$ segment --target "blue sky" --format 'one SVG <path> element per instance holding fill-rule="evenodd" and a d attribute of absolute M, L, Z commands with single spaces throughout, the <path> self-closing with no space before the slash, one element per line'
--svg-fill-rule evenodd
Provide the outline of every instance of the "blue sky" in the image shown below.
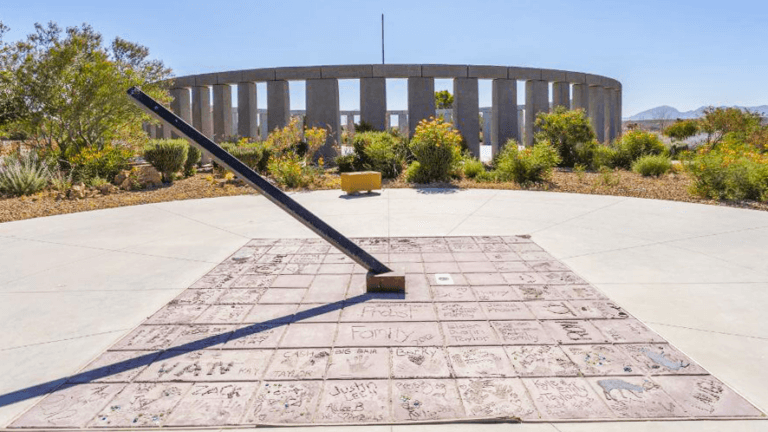
<path fill-rule="evenodd" d="M 32 31 L 35 22 L 55 21 L 63 27 L 88 22 L 108 40 L 118 36 L 143 44 L 178 75 L 261 67 L 373 63 L 380 63 L 380 15 L 385 13 L 386 63 L 437 63 L 510 65 L 565 69 L 600 74 L 619 79 L 624 85 L 623 105 L 624 117 L 658 105 L 670 105 L 685 111 L 704 105 L 768 105 L 768 39 L 764 34 L 768 18 L 768 1 L 651 0 L 634 1 L 604 0 L 427 1 L 423 0 L 353 1 L 331 0 L 297 1 L 143 1 L 118 2 L 77 0 L 39 1 L 0 0 L 0 20 L 12 28 L 5 40 L 16 41 Z M 341 82 L 341 109 L 355 109 L 359 105 L 355 82 Z M 403 82 L 389 82 L 388 104 L 391 110 L 405 107 L 405 86 Z M 291 85 L 292 107 L 303 108 L 303 85 Z M 490 84 L 481 82 L 481 105 L 490 105 Z M 450 81 L 440 80 L 435 84 L 438 89 L 451 87 Z M 259 95 L 261 107 L 265 103 L 263 90 Z"/>

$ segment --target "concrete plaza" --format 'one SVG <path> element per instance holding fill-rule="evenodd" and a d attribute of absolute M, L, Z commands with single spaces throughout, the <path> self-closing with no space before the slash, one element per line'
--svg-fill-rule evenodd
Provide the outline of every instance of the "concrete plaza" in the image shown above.
<path fill-rule="evenodd" d="M 768 373 L 761 367 L 768 359 L 768 327 L 761 318 L 768 301 L 768 247 L 768 214 L 758 211 L 629 198 L 514 191 L 384 190 L 381 195 L 348 198 L 335 191 L 294 194 L 295 198 L 349 237 L 506 235 L 528 234 L 539 245 L 717 377 L 764 411 L 768 404 Z M 155 204 L 0 224 L 0 319 L 6 332 L 0 339 L 0 363 L 5 367 L 0 396 L 46 382 L 52 386 L 80 369 L 252 238 L 299 238 L 313 235 L 260 196 L 237 197 Z M 716 430 L 724 424 L 715 422 L 656 423 L 600 424 L 515 425 L 522 430 L 680 430 Z M 40 398 L 29 397 L 12 404 L 0 397 L 0 428 L 6 425 Z M 738 430 L 758 430 L 767 426 L 763 421 L 728 423 Z M 510 425 L 477 425 L 479 429 L 496 429 Z"/>

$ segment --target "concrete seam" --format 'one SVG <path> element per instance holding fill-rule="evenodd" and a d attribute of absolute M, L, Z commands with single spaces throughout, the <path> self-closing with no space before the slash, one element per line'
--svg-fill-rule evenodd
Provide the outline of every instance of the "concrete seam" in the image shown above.
<path fill-rule="evenodd" d="M 213 225 L 207 223 L 169 210 L 161 208 L 153 204 L 149 207 L 184 218 L 215 229 L 240 237 L 250 239 L 249 237 L 217 226 Z"/>
<path fill-rule="evenodd" d="M 120 332 L 124 332 L 132 329 L 119 329 L 117 330 L 107 331 L 103 332 L 90 334 L 86 335 L 49 341 L 17 346 L 5 348 L 0 348 L 0 352 L 13 350 L 23 348 L 42 345 L 53 343 L 62 342 L 72 340 L 79 339 L 107 334 Z"/>
<path fill-rule="evenodd" d="M 609 204 L 586 212 L 570 218 L 553 224 L 543 228 L 531 232 L 528 234 L 532 234 L 547 230 L 554 227 L 582 217 L 604 209 L 624 202 L 630 198 L 626 198 Z"/>
<path fill-rule="evenodd" d="M 657 322 L 646 321 L 646 323 L 666 326 L 691 330 L 712 333 L 740 337 L 764 340 L 768 340 L 768 337 L 765 337 L 748 335 L 711 330 L 672 324 Z"/>
<path fill-rule="evenodd" d="M 501 192 L 497 192 L 488 198 L 487 200 L 471 213 L 469 214 L 463 219 L 446 234 L 444 235 L 446 236 L 450 236 L 452 232 L 456 230 L 459 227 L 471 217 L 474 215 L 498 195 Z"/>

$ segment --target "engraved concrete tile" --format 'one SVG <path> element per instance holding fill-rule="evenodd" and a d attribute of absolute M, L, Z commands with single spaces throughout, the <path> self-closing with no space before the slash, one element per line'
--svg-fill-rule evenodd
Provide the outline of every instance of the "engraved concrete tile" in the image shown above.
<path fill-rule="evenodd" d="M 515 252 L 510 245 L 503 243 L 480 243 L 480 247 L 483 252 L 490 253 L 502 253 Z"/>
<path fill-rule="evenodd" d="M 174 305 L 209 305 L 215 303 L 217 299 L 220 295 L 229 290 L 221 289 L 187 289 L 172 301 L 168 303 L 169 306 Z"/>
<path fill-rule="evenodd" d="M 113 398 L 118 392 L 124 388 L 125 384 L 80 384 L 62 388 L 49 395 L 11 424 L 11 428 L 83 428 L 101 409 L 105 403 Z"/>
<path fill-rule="evenodd" d="M 565 265 L 558 261 L 526 261 L 525 264 L 534 271 L 539 272 L 553 272 L 570 271 L 570 269 Z"/>
<path fill-rule="evenodd" d="M 311 303 L 300 305 L 293 319 L 298 322 L 308 323 L 319 322 L 338 322 L 341 314 L 341 310 L 338 306 L 338 304 L 322 304 Z"/>
<path fill-rule="evenodd" d="M 317 275 L 311 283 L 306 295 L 303 299 L 303 302 L 308 303 L 334 302 L 344 300 L 351 278 L 351 274 L 343 275 Z"/>
<path fill-rule="evenodd" d="M 201 278 L 190 286 L 191 289 L 209 289 L 224 288 L 230 286 L 234 281 L 238 277 L 231 275 L 206 275 Z"/>
<path fill-rule="evenodd" d="M 415 379 L 411 380 L 395 380 L 392 384 L 392 401 L 394 408 L 394 421 L 422 421 L 461 418 L 465 415 L 458 393 L 455 382 L 451 380 L 429 379 Z"/>
<path fill-rule="evenodd" d="M 512 289 L 517 292 L 519 297 L 524 300 L 559 300 L 563 298 L 561 294 L 554 287 L 547 285 L 511 285 Z"/>
<path fill-rule="evenodd" d="M 600 300 L 575 300 L 570 302 L 571 305 L 582 318 L 593 318 L 616 319 L 622 319 L 630 317 L 624 310 L 613 302 Z"/>
<path fill-rule="evenodd" d="M 271 284 L 271 288 L 308 288 L 312 282 L 315 277 L 311 275 L 279 275 Z"/>
<path fill-rule="evenodd" d="M 431 287 L 435 301 L 440 302 L 472 301 L 476 300 L 472 290 L 469 286 L 433 286 Z"/>
<path fill-rule="evenodd" d="M 389 406 L 389 380 L 330 380 L 325 382 L 324 391 L 314 420 L 319 423 L 368 423 L 391 422 Z"/>
<path fill-rule="evenodd" d="M 428 262 L 423 264 L 425 272 L 430 273 L 457 273 L 461 271 L 459 265 L 455 262 Z"/>
<path fill-rule="evenodd" d="M 503 348 L 501 347 L 448 347 L 448 354 L 455 376 L 460 377 L 513 377 L 517 375 L 514 369 L 511 365 Z"/>
<path fill-rule="evenodd" d="M 335 323 L 302 323 L 293 323 L 289 325 L 283 338 L 280 343 L 280 347 L 289 348 L 329 347 L 333 345 L 337 324 Z"/>
<path fill-rule="evenodd" d="M 454 260 L 453 255 L 449 252 L 443 252 L 441 253 L 422 253 L 422 262 L 426 263 L 435 262 L 449 262 Z"/>
<path fill-rule="evenodd" d="M 181 350 L 186 351 L 202 349 L 219 349 L 229 338 L 235 326 L 229 325 L 187 325 L 181 327 L 182 329 L 179 337 L 174 340 L 171 350 Z"/>
<path fill-rule="evenodd" d="M 256 304 L 262 295 L 266 292 L 267 288 L 255 288 L 251 289 L 232 289 L 228 290 L 221 295 L 215 303 L 218 304 Z"/>
<path fill-rule="evenodd" d="M 531 378 L 522 379 L 543 419 L 559 420 L 580 419 L 604 419 L 613 418 L 613 415 L 606 406 L 594 392 L 586 381 L 581 378 Z"/>
<path fill-rule="evenodd" d="M 223 263 L 225 264 L 220 264 L 215 267 L 207 274 L 208 276 L 221 275 L 229 275 L 234 276 L 238 275 L 244 271 L 246 267 L 245 267 L 239 263 Z"/>
<path fill-rule="evenodd" d="M 277 243 L 280 239 L 252 239 L 245 245 L 248 246 L 272 246 Z"/>
<path fill-rule="evenodd" d="M 664 339 L 639 321 L 631 318 L 620 320 L 595 320 L 591 321 L 606 337 L 610 342 L 619 343 L 640 343 L 647 342 L 664 343 Z"/>
<path fill-rule="evenodd" d="M 324 377 L 330 355 L 330 348 L 319 348 L 317 349 L 278 349 L 264 376 L 264 379 L 271 380 L 290 380 L 313 379 L 321 379 Z"/>
<path fill-rule="evenodd" d="M 331 249 L 331 245 L 327 243 L 323 244 L 306 244 L 300 247 L 296 252 L 296 254 L 324 254 L 328 253 Z"/>
<path fill-rule="evenodd" d="M 305 264 L 321 264 L 326 256 L 322 254 L 298 254 L 291 257 L 289 263 Z"/>
<path fill-rule="evenodd" d="M 518 254 L 521 259 L 525 261 L 552 261 L 557 259 L 550 254 L 546 252 L 529 251 L 525 251 Z"/>
<path fill-rule="evenodd" d="M 138 327 L 109 349 L 112 350 L 152 350 L 165 349 L 171 347 L 174 341 L 180 334 L 182 330 L 182 326 L 166 326 L 144 325 Z"/>
<path fill-rule="evenodd" d="M 603 300 L 608 298 L 596 289 L 588 285 L 562 285 L 557 287 L 558 292 L 566 299 L 571 300 Z"/>
<path fill-rule="evenodd" d="M 113 351 L 111 352 L 106 352 L 101 355 L 79 372 L 69 379 L 67 383 L 87 383 L 91 382 L 96 383 L 126 383 L 131 381 L 143 371 L 150 363 L 156 359 L 159 354 L 158 352 L 126 351 Z"/>
<path fill-rule="evenodd" d="M 560 347 L 553 345 L 522 345 L 520 346 L 506 346 L 505 349 L 512 364 L 518 375 L 525 377 L 544 377 L 577 376 L 579 373 L 578 369 L 563 351 Z"/>
<path fill-rule="evenodd" d="M 529 264 L 523 261 L 493 261 L 491 263 L 495 270 L 503 273 L 518 272 L 530 272 L 534 271 Z"/>
<path fill-rule="evenodd" d="M 195 323 L 202 324 L 235 324 L 240 323 L 253 307 L 251 304 L 228 304 L 226 305 L 211 305 L 195 321 Z"/>
<path fill-rule="evenodd" d="M 392 373 L 394 378 L 447 378 L 451 377 L 451 372 L 449 368 L 444 349 L 440 347 L 399 347 L 391 349 L 392 355 Z"/>
<path fill-rule="evenodd" d="M 457 303 L 436 303 L 438 318 L 443 321 L 470 320 L 485 320 L 486 318 L 478 303 L 474 302 L 461 302 Z"/>
<path fill-rule="evenodd" d="M 164 353 L 135 379 L 136 382 L 151 382 L 174 381 L 192 382 L 209 381 L 254 381 L 260 379 L 272 355 L 273 350 L 223 350 L 219 351 L 207 350 L 199 350 L 186 353 L 174 352 Z"/>
<path fill-rule="evenodd" d="M 634 361 L 644 367 L 646 371 L 652 375 L 668 375 L 707 374 L 706 370 L 697 364 L 671 345 L 660 343 L 655 344 L 638 344 L 620 345 L 621 349 Z"/>
<path fill-rule="evenodd" d="M 538 420 L 540 416 L 529 396 L 525 387 L 519 379 L 508 378 L 504 379 L 462 379 L 456 380 L 467 417 L 480 417 L 484 418 L 499 417 L 516 417 L 526 420 Z"/>
<path fill-rule="evenodd" d="M 525 302 L 527 307 L 529 308 L 536 318 L 544 320 L 553 319 L 559 319 L 576 318 L 577 316 L 567 302 L 558 300 L 550 301 L 529 301 Z"/>
<path fill-rule="evenodd" d="M 501 243 L 505 243 L 504 238 L 500 236 L 473 236 L 472 238 L 476 243 L 480 244 L 493 243 L 497 244 Z"/>
<path fill-rule="evenodd" d="M 483 301 L 505 301 L 522 300 L 522 299 L 518 292 L 508 285 L 500 285 L 496 286 L 476 286 L 472 288 L 478 300 Z"/>
<path fill-rule="evenodd" d="M 502 261 L 506 262 L 511 261 L 521 261 L 522 259 L 517 253 L 511 252 L 486 252 L 485 255 L 487 260 L 494 262 L 500 262 Z"/>
<path fill-rule="evenodd" d="M 466 279 L 468 284 L 473 286 L 484 285 L 490 285 L 494 286 L 507 283 L 502 275 L 498 273 L 465 273 L 464 276 Z"/>
<path fill-rule="evenodd" d="M 509 245 L 509 249 L 515 252 L 523 252 L 544 251 L 541 247 L 536 244 L 532 242 L 522 242 Z"/>
<path fill-rule="evenodd" d="M 435 322 L 419 322 L 401 323 L 393 322 L 391 323 L 340 323 L 335 346 L 344 347 L 367 346 L 443 346 L 443 339 Z"/>
<path fill-rule="evenodd" d="M 617 346 L 609 345 L 572 345 L 562 347 L 564 351 L 577 366 L 584 376 L 629 375 L 639 375 L 643 373 L 643 369 L 623 353 Z"/>
<path fill-rule="evenodd" d="M 517 320 L 534 319 L 535 317 L 526 306 L 524 302 L 483 302 L 479 304 L 489 320 Z"/>
<path fill-rule="evenodd" d="M 542 277 L 542 273 L 530 272 L 516 272 L 514 273 L 502 273 L 501 275 L 505 283 L 512 284 L 545 284 L 546 282 L 545 278 Z"/>
<path fill-rule="evenodd" d="M 270 288 L 263 294 L 259 300 L 259 304 L 296 304 L 301 302 L 307 292 L 307 289 L 281 288 Z"/>
<path fill-rule="evenodd" d="M 424 274 L 405 274 L 407 299 L 411 301 L 431 301 L 433 298 L 431 292 L 429 283 Z M 364 286 L 363 282 L 362 286 Z"/>
<path fill-rule="evenodd" d="M 251 325 L 243 326 L 238 329 L 234 330 L 228 341 L 222 347 L 223 350 L 236 349 L 276 348 L 286 329 L 287 325 L 267 325 L 253 324 Z"/>
<path fill-rule="evenodd" d="M 491 324 L 498 334 L 504 344 L 517 345 L 530 345 L 553 344 L 555 343 L 554 339 L 549 335 L 539 322 L 535 321 L 524 321 L 491 321 Z"/>
<path fill-rule="evenodd" d="M 558 285 L 584 285 L 588 283 L 573 272 L 568 271 L 566 272 L 541 272 L 535 273 L 540 277 L 544 279 L 545 283 L 549 284 Z"/>
<path fill-rule="evenodd" d="M 264 288 L 269 287 L 272 283 L 278 276 L 274 274 L 246 274 L 241 276 L 233 281 L 230 286 L 234 288 Z"/>
<path fill-rule="evenodd" d="M 261 383 L 256 395 L 250 403 L 243 421 L 248 424 L 274 424 L 278 423 L 295 424 L 311 422 L 321 391 L 322 381 L 269 381 Z"/>
<path fill-rule="evenodd" d="M 268 250 L 267 254 L 276 255 L 281 255 L 296 254 L 301 249 L 301 245 L 289 245 L 279 243 Z"/>
<path fill-rule="evenodd" d="M 451 251 L 447 244 L 436 244 L 423 244 L 419 245 L 420 252 L 425 253 L 448 253 Z"/>
<path fill-rule="evenodd" d="M 403 321 L 437 321 L 433 305 L 429 303 L 400 303 L 388 302 L 382 303 L 364 302 L 345 307 L 340 318 L 342 322 L 380 322 Z"/>
<path fill-rule="evenodd" d="M 321 264 L 317 272 L 319 274 L 325 274 L 329 275 L 333 274 L 335 275 L 346 274 L 350 274 L 353 272 L 354 264 Z"/>
<path fill-rule="evenodd" d="M 452 252 L 460 253 L 483 252 L 480 246 L 474 243 L 459 243 L 451 242 L 447 244 Z"/>
<path fill-rule="evenodd" d="M 549 320 L 541 323 L 544 327 L 555 340 L 561 344 L 574 344 L 597 343 L 604 343 L 609 342 L 603 334 L 590 322 L 586 320 Z"/>
<path fill-rule="evenodd" d="M 172 410 L 192 385 L 191 383 L 140 383 L 138 384 L 129 384 L 112 400 L 105 406 L 88 426 L 92 427 L 159 427 L 165 424 Z"/>
<path fill-rule="evenodd" d="M 263 255 L 256 260 L 257 263 L 270 266 L 278 267 L 287 263 L 291 262 L 295 254 L 273 254 L 270 253 Z"/>
<path fill-rule="evenodd" d="M 196 305 L 167 305 L 151 316 L 146 322 L 146 324 L 184 324 L 191 323 L 205 311 L 209 306 L 202 304 L 198 304 Z"/>
<path fill-rule="evenodd" d="M 713 376 L 708 375 L 704 376 L 661 376 L 653 377 L 653 381 L 660 385 L 664 391 L 668 394 L 691 415 L 697 417 L 761 417 L 765 416 L 760 411 L 731 389 Z"/>
<path fill-rule="evenodd" d="M 248 402 L 258 387 L 258 382 L 239 382 L 235 383 L 195 383 L 173 410 L 167 421 L 166 425 L 171 426 L 193 426 L 191 427 L 226 425 L 237 424 L 244 413 Z"/>
<path fill-rule="evenodd" d="M 261 323 L 270 322 L 268 323 L 290 322 L 294 320 L 294 315 L 298 309 L 298 304 L 258 304 L 252 308 L 243 320 L 243 323 Z"/>
<path fill-rule="evenodd" d="M 484 252 L 454 252 L 453 254 L 455 261 L 460 262 L 478 262 L 489 261 L 489 259 Z"/>
<path fill-rule="evenodd" d="M 458 265 L 463 273 L 494 273 L 498 270 L 495 262 L 483 261 L 478 261 L 476 262 L 458 262 Z"/>
<path fill-rule="evenodd" d="M 446 345 L 453 346 L 478 345 L 491 345 L 500 344 L 500 341 L 491 327 L 486 321 L 456 321 L 454 322 L 442 322 L 442 328 L 446 341 Z"/>
<path fill-rule="evenodd" d="M 362 348 L 364 347 L 353 347 L 349 348 L 333 348 L 327 372 L 327 379 L 371 378 L 388 378 L 390 374 L 390 353 L 388 348 L 374 347 Z"/>
<path fill-rule="evenodd" d="M 257 263 L 257 264 L 250 266 L 246 269 L 245 274 L 256 274 L 275 275 L 282 274 L 288 264 L 282 263 Z"/>
<path fill-rule="evenodd" d="M 422 262 L 421 254 L 416 252 L 414 253 L 408 253 L 402 252 L 404 253 L 390 253 L 390 262 L 394 263 L 407 262 Z"/>
<path fill-rule="evenodd" d="M 287 263 L 280 271 L 280 275 L 312 275 L 317 274 L 321 264 L 292 263 Z"/>
<path fill-rule="evenodd" d="M 355 262 L 347 256 L 340 253 L 331 253 L 326 255 L 323 261 L 324 264 L 352 264 Z"/>
<path fill-rule="evenodd" d="M 586 378 L 593 388 L 618 418 L 666 418 L 687 417 L 685 411 L 666 394 L 658 384 L 645 377 L 602 377 L 598 378 Z"/>

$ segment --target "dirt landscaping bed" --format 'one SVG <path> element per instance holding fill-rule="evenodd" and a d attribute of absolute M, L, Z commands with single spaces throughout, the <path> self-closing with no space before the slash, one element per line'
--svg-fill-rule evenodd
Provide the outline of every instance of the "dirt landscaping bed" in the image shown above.
<path fill-rule="evenodd" d="M 69 213 L 125 206 L 180 200 L 251 194 L 257 194 L 253 189 L 239 182 L 213 178 L 206 174 L 198 174 L 190 178 L 179 180 L 170 185 L 136 191 L 123 191 L 107 195 L 99 194 L 81 199 L 57 199 L 58 192 L 46 191 L 33 196 L 6 198 L 0 198 L 0 222 L 4 222 Z M 481 183 L 469 180 L 418 186 L 493 189 L 532 190 L 621 196 L 701 203 L 713 205 L 723 205 L 768 211 L 768 203 L 750 202 L 727 202 L 703 199 L 689 195 L 690 178 L 684 174 L 670 174 L 658 178 L 644 177 L 629 171 L 616 171 L 609 174 L 584 172 L 580 173 L 559 169 L 554 172 L 550 182 L 523 189 L 515 183 Z M 401 180 L 385 181 L 384 188 L 410 188 L 415 186 Z M 339 181 L 323 181 L 321 189 L 339 189 Z"/>

